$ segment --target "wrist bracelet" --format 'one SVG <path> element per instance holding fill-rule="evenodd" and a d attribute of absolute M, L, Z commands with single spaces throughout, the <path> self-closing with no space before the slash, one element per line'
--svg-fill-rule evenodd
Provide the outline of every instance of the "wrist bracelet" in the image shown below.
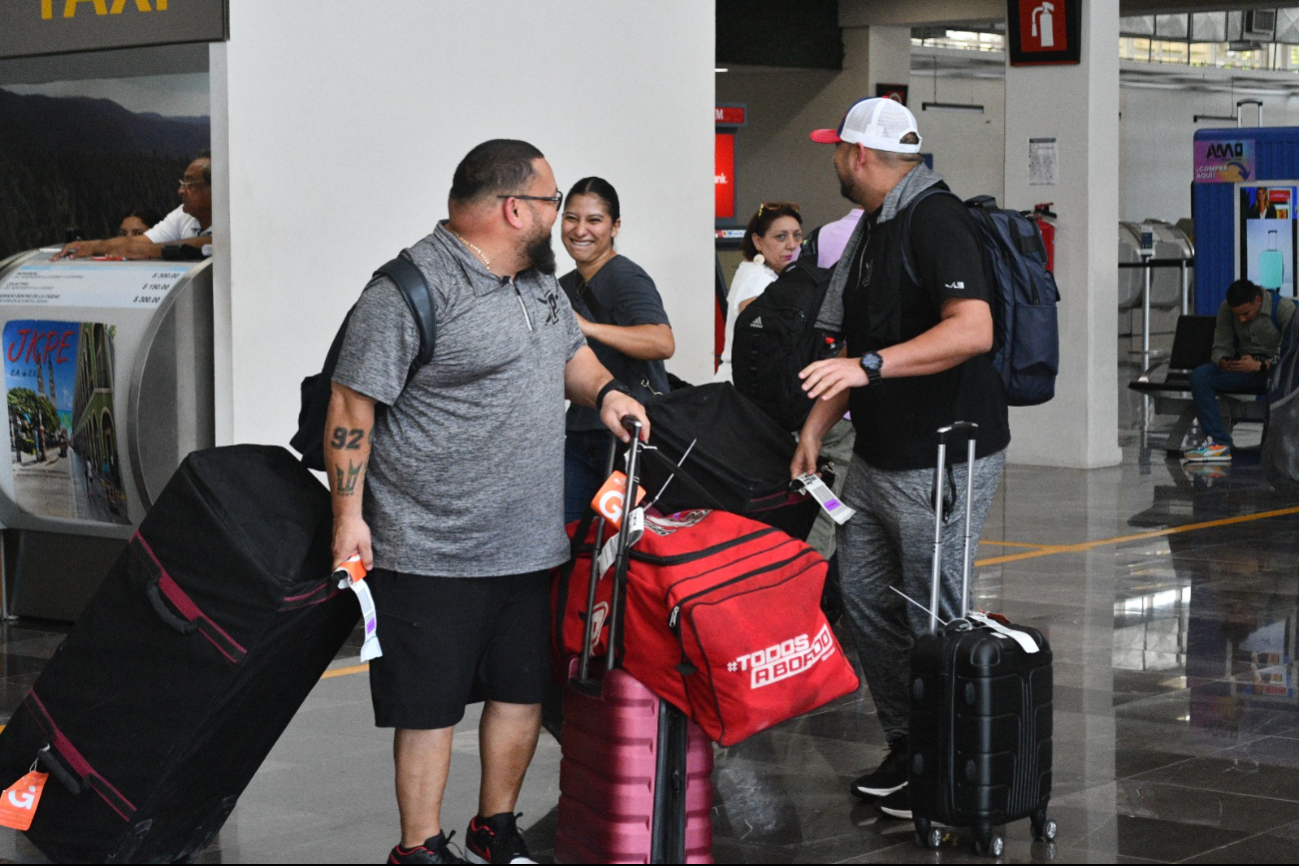
<path fill-rule="evenodd" d="M 610 391 L 616 391 L 631 396 L 631 390 L 615 378 L 608 381 L 601 389 L 598 393 L 595 403 L 595 407 L 597 411 L 602 411 L 603 402 Z"/>

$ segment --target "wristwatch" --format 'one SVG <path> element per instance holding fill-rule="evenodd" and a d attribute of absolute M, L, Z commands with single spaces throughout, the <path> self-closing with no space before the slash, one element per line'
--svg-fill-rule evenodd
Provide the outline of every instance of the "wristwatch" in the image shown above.
<path fill-rule="evenodd" d="M 882 378 L 882 371 L 883 359 L 877 352 L 868 352 L 861 359 L 861 365 L 867 376 L 868 384 L 877 384 Z"/>
<path fill-rule="evenodd" d="M 631 396 L 632 392 L 628 387 L 615 378 L 610 380 L 602 387 L 597 396 L 595 403 L 595 407 L 597 411 L 601 411 L 603 403 L 607 395 L 612 391 L 616 391 Z"/>

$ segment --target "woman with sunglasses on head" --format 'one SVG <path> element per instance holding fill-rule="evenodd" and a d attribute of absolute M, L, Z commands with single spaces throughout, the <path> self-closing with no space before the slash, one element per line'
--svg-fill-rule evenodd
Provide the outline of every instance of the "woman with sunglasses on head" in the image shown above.
<path fill-rule="evenodd" d="M 732 382 L 731 356 L 734 339 L 734 324 L 740 312 L 770 284 L 774 282 L 787 265 L 797 258 L 802 240 L 802 218 L 797 204 L 786 202 L 762 203 L 747 225 L 742 250 L 745 259 L 735 273 L 728 295 L 728 307 L 726 341 L 714 382 Z"/>
<path fill-rule="evenodd" d="M 619 197 L 612 185 L 600 177 L 588 177 L 578 181 L 569 192 L 562 209 L 561 240 L 577 267 L 559 280 L 576 312 L 581 330 L 603 365 L 643 403 L 655 394 L 669 390 L 664 361 L 675 353 L 674 337 L 657 288 L 647 273 L 613 247 L 621 226 Z M 565 480 L 565 521 L 580 519 L 604 481 L 611 439 L 596 410 L 574 405 L 569 408 L 566 423 Z"/>

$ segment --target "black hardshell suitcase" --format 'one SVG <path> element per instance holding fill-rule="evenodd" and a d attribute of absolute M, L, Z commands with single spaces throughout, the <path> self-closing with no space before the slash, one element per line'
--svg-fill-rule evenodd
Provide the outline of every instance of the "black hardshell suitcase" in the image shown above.
<path fill-rule="evenodd" d="M 0 736 L 0 782 L 9 786 L 35 763 L 50 776 L 27 836 L 45 855 L 59 862 L 173 862 L 193 860 L 212 840 L 269 751 L 352 630 L 359 612 L 351 593 L 340 593 L 331 580 L 331 515 L 329 492 L 288 451 L 277 447 L 241 445 L 192 453 L 181 465 L 73 629 L 56 652 Z"/>
<path fill-rule="evenodd" d="M 977 425 L 960 423 L 940 431 L 935 493 L 934 585 L 930 601 L 931 632 L 916 639 L 912 653 L 912 703 L 909 721 L 910 765 L 908 788 L 918 843 L 938 849 L 947 834 L 935 824 L 974 830 L 973 845 L 976 854 L 1001 857 L 1005 842 L 998 828 L 1016 819 L 1030 818 L 1034 839 L 1054 840 L 1057 825 L 1046 817 L 1051 788 L 1053 671 L 1051 646 L 1041 633 L 1030 627 L 968 619 L 972 542 L 968 515 L 972 498 L 972 472 L 967 472 L 964 574 L 960 618 L 943 626 L 937 619 L 942 537 L 943 470 L 949 439 L 967 436 L 969 466 L 973 466 Z M 1027 634 L 1039 649 L 1030 653 L 1004 632 L 1008 629 Z"/>

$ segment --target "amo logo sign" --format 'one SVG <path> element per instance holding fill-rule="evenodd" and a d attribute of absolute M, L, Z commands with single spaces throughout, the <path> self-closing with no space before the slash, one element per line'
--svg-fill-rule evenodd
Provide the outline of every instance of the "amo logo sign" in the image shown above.
<path fill-rule="evenodd" d="M 1195 145 L 1195 160 L 1193 180 L 1197 183 L 1233 183 L 1247 181 L 1255 174 L 1254 155 L 1254 141 L 1250 138 L 1236 140 L 1196 140 Z"/>

